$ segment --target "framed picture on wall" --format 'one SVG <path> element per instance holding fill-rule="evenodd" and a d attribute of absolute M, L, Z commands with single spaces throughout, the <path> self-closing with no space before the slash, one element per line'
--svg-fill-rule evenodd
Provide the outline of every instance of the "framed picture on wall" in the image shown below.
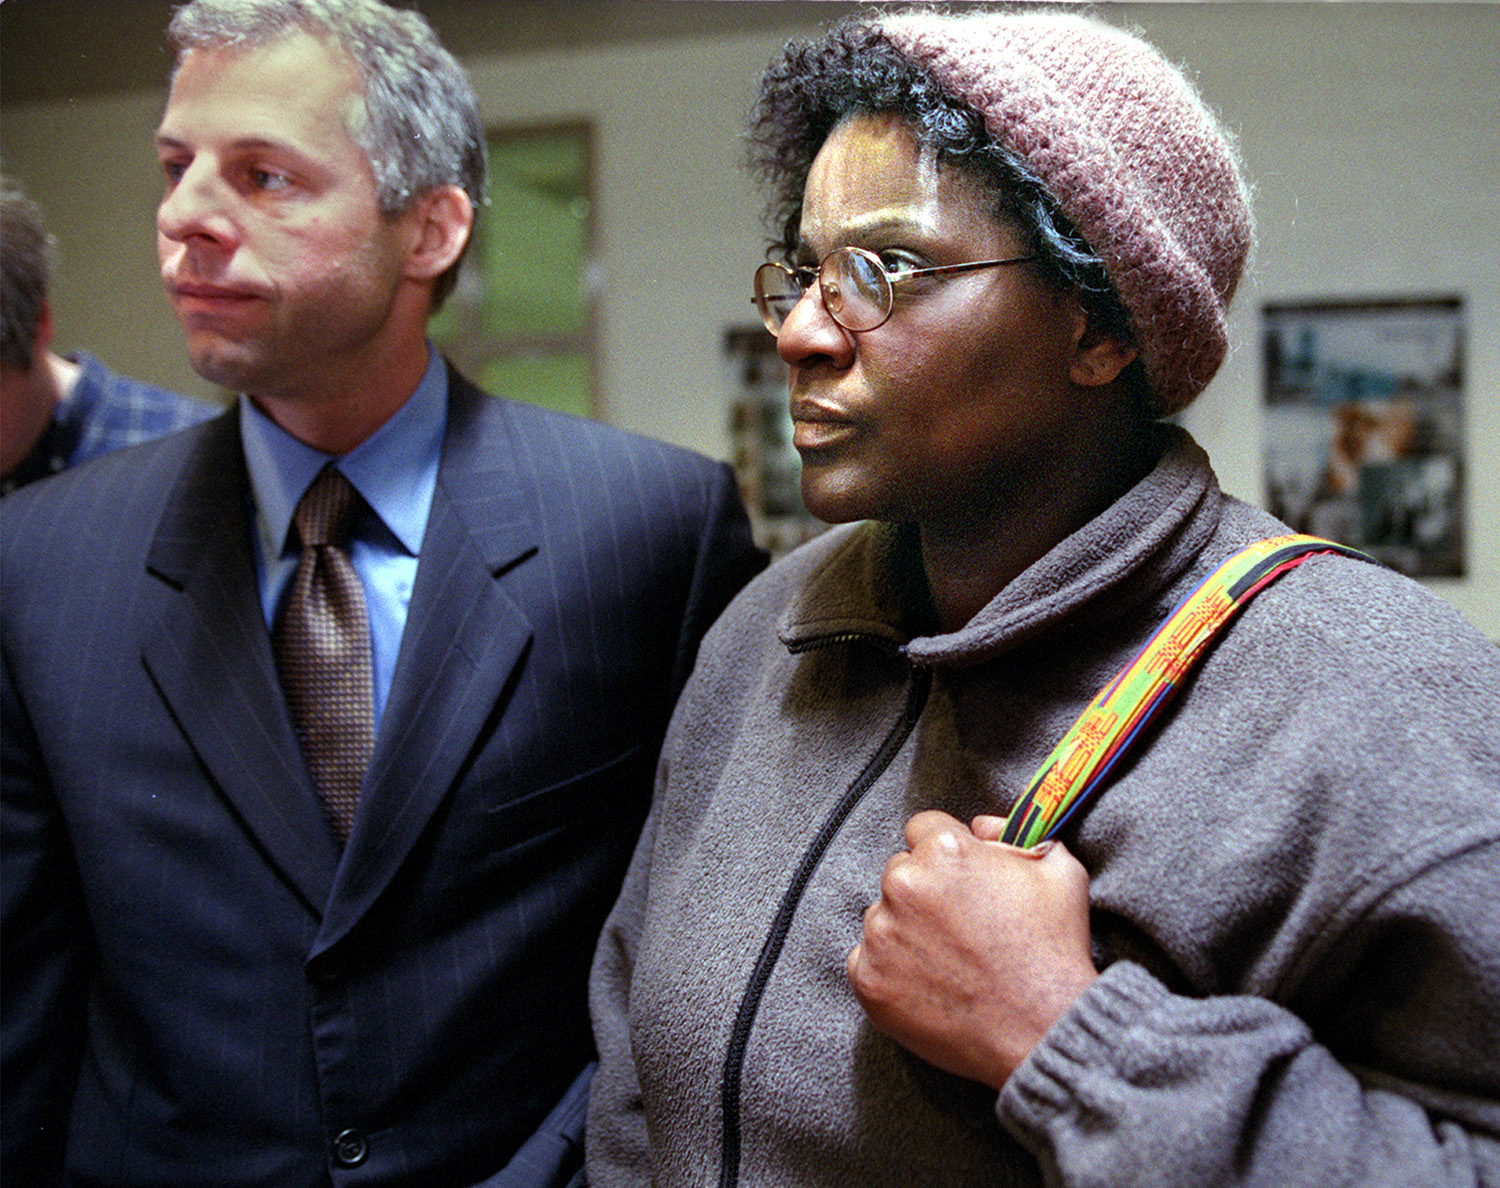
<path fill-rule="evenodd" d="M 1464 315 L 1460 297 L 1399 300 L 1347 300 L 1265 305 L 1262 322 L 1265 414 L 1264 475 L 1269 509 L 1294 528 L 1361 548 L 1393 568 L 1414 577 L 1458 577 L 1464 575 Z"/>
<path fill-rule="evenodd" d="M 801 460 L 792 442 L 793 428 L 789 410 L 787 368 L 777 354 L 776 341 L 763 327 L 726 328 L 723 341 L 726 385 L 730 393 L 730 430 L 734 457 L 733 462 L 757 542 L 776 559 L 823 531 L 828 526 L 812 516 L 801 503 Z"/>

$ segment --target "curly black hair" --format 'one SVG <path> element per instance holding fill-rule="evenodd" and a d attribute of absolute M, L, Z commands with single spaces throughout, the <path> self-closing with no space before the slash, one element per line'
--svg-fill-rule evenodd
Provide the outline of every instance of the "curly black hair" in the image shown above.
<path fill-rule="evenodd" d="M 748 125 L 748 166 L 769 193 L 767 217 L 775 235 L 770 248 L 790 262 L 798 240 L 803 192 L 813 159 L 836 124 L 851 114 L 895 114 L 908 120 L 920 144 L 979 181 L 993 197 L 993 216 L 1018 227 L 1027 238 L 1039 273 L 1058 288 L 1077 291 L 1096 333 L 1126 343 L 1133 342 L 1129 316 L 1102 263 L 1032 172 L 1010 151 L 991 136 L 979 111 L 945 91 L 930 73 L 898 51 L 866 17 L 846 17 L 819 39 L 789 41 L 781 59 L 767 67 Z"/>

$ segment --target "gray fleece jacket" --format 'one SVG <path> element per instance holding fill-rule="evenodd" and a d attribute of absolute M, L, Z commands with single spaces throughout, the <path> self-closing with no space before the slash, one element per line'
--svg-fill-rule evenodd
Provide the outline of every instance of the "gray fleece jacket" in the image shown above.
<path fill-rule="evenodd" d="M 846 982 L 845 959 L 909 816 L 935 806 L 960 817 L 1006 811 L 1069 724 L 1187 591 L 1238 546 L 1287 529 L 1220 491 L 1202 451 L 1181 433 L 1154 472 L 1110 509 L 1037 562 L 957 634 L 911 638 L 904 630 L 900 534 L 871 524 L 831 531 L 752 582 L 708 636 L 666 742 L 652 817 L 596 957 L 591 994 L 601 1058 L 588 1124 L 589 1175 L 594 1188 L 706 1186 L 1209 1185 L 1500 1185 L 1500 651 L 1421 587 L 1368 562 L 1317 556 L 1258 595 L 1215 646 L 1161 724 L 1062 837 L 1089 870 L 1097 979 L 997 1094 L 930 1067 L 870 1027 Z"/>

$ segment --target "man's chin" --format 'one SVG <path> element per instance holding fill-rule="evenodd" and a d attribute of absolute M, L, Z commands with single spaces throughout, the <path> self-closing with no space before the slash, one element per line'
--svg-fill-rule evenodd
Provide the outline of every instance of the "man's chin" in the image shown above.
<path fill-rule="evenodd" d="M 225 347 L 221 344 L 200 346 L 189 343 L 190 361 L 197 374 L 207 381 L 235 391 L 245 391 L 254 386 L 254 380 L 261 370 L 258 360 L 248 352 Z"/>

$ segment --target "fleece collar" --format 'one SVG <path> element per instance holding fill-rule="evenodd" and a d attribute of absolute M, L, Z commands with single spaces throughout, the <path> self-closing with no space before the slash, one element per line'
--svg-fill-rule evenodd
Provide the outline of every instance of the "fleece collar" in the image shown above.
<path fill-rule="evenodd" d="M 914 664 L 965 667 L 985 662 L 1067 619 L 1076 627 L 1117 618 L 1159 594 L 1184 574 L 1217 528 L 1222 500 L 1208 457 L 1183 429 L 1172 429 L 1169 444 L 1153 471 L 1107 510 L 1061 542 L 1011 582 L 960 631 L 938 635 L 913 635 L 907 627 L 913 584 L 902 576 L 907 545 L 900 528 L 871 522 L 834 531 L 808 549 L 821 557 L 778 621 L 778 637 L 794 652 L 856 639 L 903 651 Z"/>

